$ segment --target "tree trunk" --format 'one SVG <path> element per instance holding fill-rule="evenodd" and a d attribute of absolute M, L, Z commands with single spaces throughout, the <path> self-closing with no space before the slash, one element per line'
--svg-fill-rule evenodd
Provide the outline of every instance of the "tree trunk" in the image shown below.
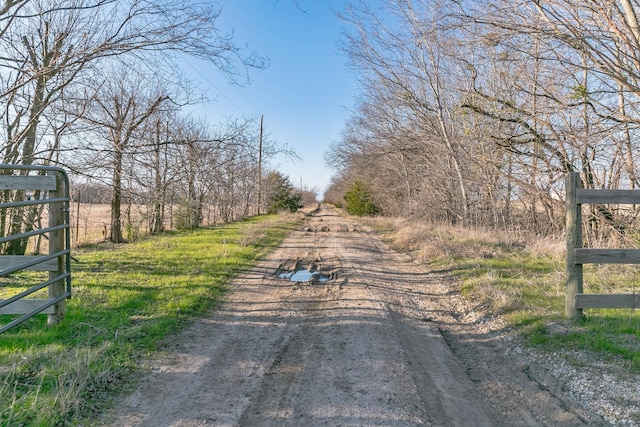
<path fill-rule="evenodd" d="M 160 169 L 160 125 L 158 121 L 156 125 L 156 145 L 154 148 L 154 194 L 155 195 L 153 203 L 151 219 L 151 233 L 161 233 L 164 229 L 163 225 L 164 223 L 164 193 L 161 170 Z"/>
<path fill-rule="evenodd" d="M 115 144 L 113 177 L 113 189 L 111 207 L 111 220 L 110 241 L 114 243 L 123 243 L 121 216 L 122 190 L 122 165 L 123 155 L 122 150 L 119 144 Z"/>

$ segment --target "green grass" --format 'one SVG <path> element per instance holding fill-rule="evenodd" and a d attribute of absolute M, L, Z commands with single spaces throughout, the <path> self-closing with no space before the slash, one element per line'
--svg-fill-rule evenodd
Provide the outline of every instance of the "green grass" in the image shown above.
<path fill-rule="evenodd" d="M 0 336 L 0 426 L 31 425 L 35 426 L 80 425 L 104 409 L 105 405 L 142 370 L 144 359 L 159 349 L 167 338 L 185 326 L 189 320 L 207 313 L 219 301 L 232 277 L 278 245 L 288 232 L 288 228 L 299 218 L 270 216 L 256 218 L 215 228 L 150 237 L 132 244 L 113 246 L 99 246 L 74 252 L 73 275 L 73 296 L 68 302 L 65 318 L 59 326 L 47 327 L 45 315 L 37 316 Z M 11 321 L 11 316 L 0 316 L 0 323 Z"/>
<path fill-rule="evenodd" d="M 584 349 L 596 352 L 604 359 L 622 360 L 632 372 L 640 372 L 640 310 L 602 309 L 584 310 L 584 320 L 572 322 L 565 319 L 565 263 L 563 242 L 534 239 L 516 241 L 510 236 L 501 236 L 497 233 L 485 233 L 468 230 L 419 227 L 410 224 L 405 228 L 394 231 L 396 248 L 407 248 L 417 258 L 427 263 L 435 270 L 448 270 L 459 280 L 462 294 L 478 309 L 485 311 L 488 316 L 503 316 L 509 328 L 515 328 L 533 344 L 550 351 L 560 349 Z M 640 293 L 640 270 L 634 265 L 585 265 L 584 270 L 584 293 Z M 420 237 L 416 237 L 415 229 L 419 229 Z"/>
<path fill-rule="evenodd" d="M 492 312 L 501 314 L 535 344 L 554 350 L 561 348 L 572 349 L 585 349 L 600 353 L 604 358 L 619 357 L 626 361 L 634 372 L 640 372 L 640 310 L 596 309 L 584 310 L 584 319 L 573 324 L 565 319 L 565 267 L 564 260 L 545 258 L 524 253 L 502 255 L 496 259 L 486 260 L 470 269 L 467 262 L 458 263 L 457 274 L 461 279 L 466 293 L 474 298 L 479 297 L 488 303 Z M 607 267 L 588 266 L 584 273 L 585 292 L 626 293 L 633 285 L 635 266 L 617 266 L 617 272 L 602 273 Z M 556 333 L 548 326 L 559 322 L 566 324 L 561 333 Z"/>

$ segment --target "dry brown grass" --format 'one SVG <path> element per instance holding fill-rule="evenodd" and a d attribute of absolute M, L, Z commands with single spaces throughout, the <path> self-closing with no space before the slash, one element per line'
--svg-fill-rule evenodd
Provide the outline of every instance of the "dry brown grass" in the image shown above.
<path fill-rule="evenodd" d="M 82 204 L 71 203 L 70 208 L 69 216 L 70 221 L 71 239 L 72 247 L 94 244 L 104 240 L 108 236 L 111 219 L 110 204 Z M 132 207 L 130 216 L 131 220 L 131 224 L 128 230 L 130 235 L 133 231 L 139 235 L 143 234 L 146 229 L 146 224 L 144 219 L 146 214 L 146 207 L 142 205 Z M 34 252 L 37 244 L 35 238 L 32 238 L 27 251 Z M 46 239 L 39 243 L 39 249 L 42 254 L 47 251 Z M 46 210 L 43 215 L 42 224 L 47 224 L 48 220 Z M 123 223 L 128 222 L 123 211 Z"/>
<path fill-rule="evenodd" d="M 74 204 L 71 208 L 70 219 L 72 234 L 72 246 L 78 246 L 96 243 L 105 239 L 108 232 L 110 221 L 110 205 L 106 204 Z"/>
<path fill-rule="evenodd" d="M 565 251 L 565 243 L 561 236 L 541 238 L 533 237 L 526 237 L 499 231 L 472 229 L 448 226 L 433 226 L 422 222 L 407 220 L 395 220 L 392 226 L 391 243 L 395 249 L 412 253 L 419 261 L 423 262 L 444 257 L 458 259 L 484 259 L 498 257 L 517 248 L 533 256 L 542 256 L 557 259 L 564 257 Z"/>
<path fill-rule="evenodd" d="M 535 257 L 549 257 L 553 259 L 564 259 L 566 254 L 566 242 L 564 236 L 550 236 L 548 237 L 534 237 L 527 239 L 524 248 L 525 253 L 527 253 Z"/>
<path fill-rule="evenodd" d="M 456 283 L 460 291 L 474 306 L 477 315 L 496 315 L 512 313 L 522 316 L 542 316 L 557 312 L 563 297 L 565 243 L 562 236 L 541 238 L 523 236 L 510 233 L 457 227 L 434 226 L 416 221 L 396 220 L 392 223 L 387 220 L 379 220 L 379 229 L 384 229 L 389 243 L 394 249 L 408 253 L 419 263 L 429 264 L 432 268 L 449 270 L 457 279 Z"/>
<path fill-rule="evenodd" d="M 81 204 L 72 203 L 70 207 L 70 217 L 72 246 L 76 247 L 86 245 L 94 244 L 105 240 L 109 233 L 111 220 L 111 208 L 109 204 Z M 123 234 L 126 240 L 135 240 L 139 237 L 148 234 L 148 205 L 133 205 L 129 208 L 123 205 L 122 212 Z M 165 230 L 173 230 L 178 208 L 174 206 L 167 206 L 165 212 Z"/>

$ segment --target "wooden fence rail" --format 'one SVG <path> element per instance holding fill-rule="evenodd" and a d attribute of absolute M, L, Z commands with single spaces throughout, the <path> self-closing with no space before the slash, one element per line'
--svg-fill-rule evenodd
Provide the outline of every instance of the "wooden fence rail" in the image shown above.
<path fill-rule="evenodd" d="M 602 264 L 640 264 L 640 249 L 597 249 L 583 248 L 582 235 L 582 219 L 581 204 L 640 204 L 640 190 L 604 190 L 584 189 L 578 173 L 568 173 L 565 178 L 566 192 L 566 239 L 567 249 L 566 268 L 567 278 L 565 315 L 571 319 L 578 319 L 582 317 L 582 310 L 590 308 L 640 308 L 640 295 L 634 294 L 583 294 L 583 264 L 593 263 Z"/>

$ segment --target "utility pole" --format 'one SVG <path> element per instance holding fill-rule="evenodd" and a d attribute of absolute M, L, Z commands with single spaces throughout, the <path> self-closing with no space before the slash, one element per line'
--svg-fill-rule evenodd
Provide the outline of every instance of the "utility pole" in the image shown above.
<path fill-rule="evenodd" d="M 258 178 L 257 176 L 258 189 L 257 193 L 258 193 L 257 201 L 258 205 L 257 208 L 257 214 L 259 215 L 261 214 L 262 190 L 262 157 L 263 123 L 263 115 L 261 115 L 260 123 L 259 142 L 259 146 L 258 169 Z"/>

